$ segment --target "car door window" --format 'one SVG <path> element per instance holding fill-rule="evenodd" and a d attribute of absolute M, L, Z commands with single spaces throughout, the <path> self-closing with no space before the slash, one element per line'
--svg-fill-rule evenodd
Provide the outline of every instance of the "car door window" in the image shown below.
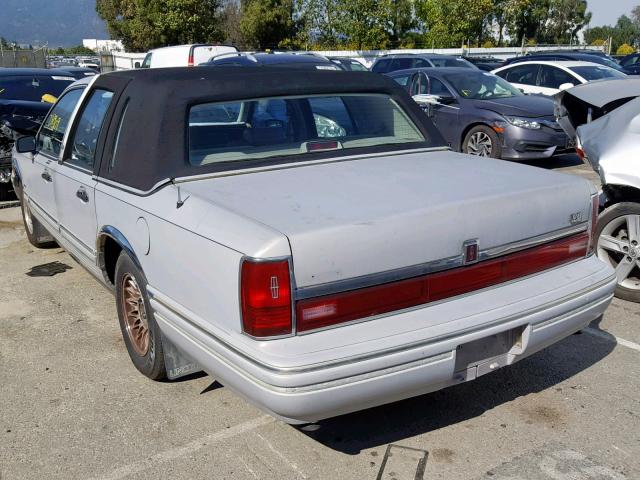
<path fill-rule="evenodd" d="M 519 65 L 502 72 L 504 79 L 511 83 L 515 83 L 529 85 L 536 85 L 538 69 L 538 65 Z"/>
<path fill-rule="evenodd" d="M 395 82 L 402 86 L 406 87 L 408 83 L 410 76 L 409 74 L 404 74 L 406 75 L 401 75 L 392 77 Z"/>
<path fill-rule="evenodd" d="M 57 159 L 60 153 L 65 132 L 72 114 L 82 93 L 83 89 L 74 89 L 63 95 L 49 113 L 43 124 L 37 138 L 37 149 L 40 153 L 48 155 Z"/>
<path fill-rule="evenodd" d="M 429 89 L 429 94 L 436 95 L 444 97 L 454 97 L 449 90 L 444 84 L 444 83 L 437 79 L 430 76 Z"/>
<path fill-rule="evenodd" d="M 412 68 L 412 64 L 414 59 L 410 58 L 398 58 L 394 59 L 391 67 L 392 71 L 398 70 L 402 70 Z"/>
<path fill-rule="evenodd" d="M 372 71 L 376 73 L 385 73 L 389 71 L 390 71 L 390 69 L 391 59 L 381 59 L 376 62 L 372 67 Z"/>
<path fill-rule="evenodd" d="M 432 66 L 431 65 L 428 61 L 424 59 L 419 58 L 414 60 L 414 68 L 429 68 Z"/>
<path fill-rule="evenodd" d="M 90 97 L 83 109 L 76 127 L 72 135 L 71 144 L 70 158 L 66 159 L 65 163 L 92 170 L 94 164 L 96 148 L 99 136 L 105 117 L 113 96 L 113 92 L 97 89 L 92 92 Z"/>
<path fill-rule="evenodd" d="M 559 89 L 562 84 L 569 83 L 575 84 L 579 82 L 570 74 L 559 68 L 547 65 L 543 65 L 541 68 L 539 86 L 547 88 Z"/>

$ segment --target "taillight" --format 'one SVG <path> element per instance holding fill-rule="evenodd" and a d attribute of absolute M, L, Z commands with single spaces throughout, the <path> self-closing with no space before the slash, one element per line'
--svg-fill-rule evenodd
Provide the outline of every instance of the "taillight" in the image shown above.
<path fill-rule="evenodd" d="M 288 260 L 264 261 L 257 261 L 246 259 L 242 262 L 240 287 L 243 331 L 254 337 L 271 337 L 292 334 L 291 284 Z"/>
<path fill-rule="evenodd" d="M 583 161 L 584 161 L 586 156 L 584 151 L 582 147 L 581 141 L 578 135 L 576 133 L 576 142 L 575 149 L 576 153 L 582 162 Z"/>
<path fill-rule="evenodd" d="M 188 65 L 189 67 L 193 67 L 194 65 L 194 56 L 192 51 L 189 55 L 188 60 Z"/>
<path fill-rule="evenodd" d="M 595 251 L 596 243 L 595 235 L 596 231 L 597 219 L 599 211 L 599 196 L 600 195 L 596 194 L 591 197 L 591 215 L 589 227 L 589 245 L 587 255 L 591 255 Z"/>
<path fill-rule="evenodd" d="M 337 294 L 300 300 L 296 304 L 297 332 L 304 332 L 425 304 L 478 290 L 536 273 L 585 257 L 589 242 L 588 231 L 515 253 L 469 265 L 409 279 Z"/>

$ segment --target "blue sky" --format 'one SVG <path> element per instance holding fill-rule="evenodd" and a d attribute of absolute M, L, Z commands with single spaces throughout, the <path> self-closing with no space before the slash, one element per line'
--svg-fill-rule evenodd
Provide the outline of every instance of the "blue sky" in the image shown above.
<path fill-rule="evenodd" d="M 592 12 L 592 18 L 590 26 L 611 25 L 615 24 L 619 16 L 625 14 L 629 15 L 633 7 L 640 4 L 640 0 L 588 0 L 588 10 Z"/>

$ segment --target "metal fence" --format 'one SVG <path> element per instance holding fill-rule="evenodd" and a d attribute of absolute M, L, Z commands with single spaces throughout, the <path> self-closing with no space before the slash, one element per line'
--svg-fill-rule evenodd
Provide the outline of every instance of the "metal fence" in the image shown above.
<path fill-rule="evenodd" d="M 47 64 L 47 51 L 45 47 L 37 50 L 16 50 L 0 49 L 0 67 L 25 67 L 46 68 Z"/>

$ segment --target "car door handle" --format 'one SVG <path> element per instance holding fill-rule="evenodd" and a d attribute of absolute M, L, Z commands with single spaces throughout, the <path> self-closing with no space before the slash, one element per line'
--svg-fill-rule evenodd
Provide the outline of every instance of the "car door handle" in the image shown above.
<path fill-rule="evenodd" d="M 83 203 L 88 203 L 89 201 L 89 197 L 84 187 L 81 187 L 77 190 L 76 195 Z"/>
<path fill-rule="evenodd" d="M 41 178 L 42 178 L 47 182 L 52 182 L 52 178 L 48 170 L 45 169 L 41 174 Z"/>

